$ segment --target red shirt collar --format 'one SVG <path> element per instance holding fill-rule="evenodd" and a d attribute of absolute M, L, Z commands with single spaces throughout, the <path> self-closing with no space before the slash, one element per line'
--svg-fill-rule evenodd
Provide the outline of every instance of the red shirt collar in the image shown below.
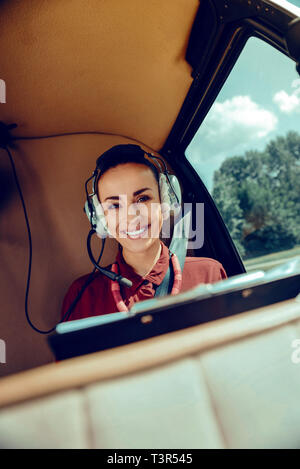
<path fill-rule="evenodd" d="M 169 264 L 169 250 L 167 246 L 160 240 L 161 245 L 162 247 L 160 257 L 154 266 L 149 274 L 145 276 L 141 276 L 137 273 L 134 270 L 131 266 L 127 264 L 123 257 L 122 252 L 120 248 L 117 254 L 116 261 L 119 267 L 119 272 L 123 277 L 127 278 L 133 282 L 133 286 L 136 287 L 140 284 L 145 280 L 152 282 L 153 284 L 160 285 L 167 271 Z"/>

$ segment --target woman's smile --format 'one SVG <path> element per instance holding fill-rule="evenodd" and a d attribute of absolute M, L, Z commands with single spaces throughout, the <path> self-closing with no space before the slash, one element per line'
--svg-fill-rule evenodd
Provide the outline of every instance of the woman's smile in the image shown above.
<path fill-rule="evenodd" d="M 137 239 L 143 237 L 143 234 L 146 233 L 151 225 L 151 224 L 148 225 L 143 227 L 143 228 L 137 230 L 129 231 L 124 232 L 127 234 L 128 238 L 133 239 Z"/>
<path fill-rule="evenodd" d="M 142 261 L 136 256 L 139 255 L 143 258 L 147 256 L 147 253 L 157 252 L 160 245 L 160 234 L 163 222 L 159 187 L 159 183 L 155 175 L 150 168 L 142 164 L 130 162 L 118 165 L 109 169 L 102 176 L 99 181 L 99 199 L 102 204 L 108 228 L 110 233 L 122 247 L 124 258 L 129 259 L 131 263 L 138 272 L 142 268 L 136 264 Z M 130 258 L 134 255 L 134 259 Z"/>

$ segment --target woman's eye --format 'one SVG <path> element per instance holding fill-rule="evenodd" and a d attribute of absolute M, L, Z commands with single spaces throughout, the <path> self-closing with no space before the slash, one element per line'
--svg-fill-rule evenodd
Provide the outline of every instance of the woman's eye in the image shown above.
<path fill-rule="evenodd" d="M 108 210 L 113 210 L 119 208 L 119 204 L 111 204 L 108 206 Z"/>
<path fill-rule="evenodd" d="M 136 201 L 139 202 L 145 202 L 151 198 L 147 195 L 145 195 L 141 197 Z"/>

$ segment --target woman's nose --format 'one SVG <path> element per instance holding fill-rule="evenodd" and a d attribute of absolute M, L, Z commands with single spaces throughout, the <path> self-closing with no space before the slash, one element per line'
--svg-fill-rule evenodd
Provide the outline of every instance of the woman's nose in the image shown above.
<path fill-rule="evenodd" d="M 136 204 L 130 204 L 132 205 L 128 207 L 127 213 L 127 217 L 128 223 L 138 219 L 140 218 L 141 212 L 140 208 L 135 205 Z"/>

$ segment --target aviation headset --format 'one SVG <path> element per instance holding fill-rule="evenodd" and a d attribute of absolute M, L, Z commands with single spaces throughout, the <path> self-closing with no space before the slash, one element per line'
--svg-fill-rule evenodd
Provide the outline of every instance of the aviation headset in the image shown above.
<path fill-rule="evenodd" d="M 172 211 L 176 216 L 181 208 L 181 190 L 179 182 L 176 176 L 169 173 L 163 159 L 145 151 L 140 146 L 133 144 L 121 144 L 113 147 L 99 156 L 96 163 L 96 167 L 92 175 L 85 183 L 86 199 L 84 210 L 90 222 L 92 228 L 100 238 L 105 238 L 109 233 L 103 209 L 98 197 L 98 183 L 102 173 L 105 169 L 106 164 L 108 163 L 108 168 L 120 164 L 134 162 L 144 164 L 153 168 L 155 172 L 159 174 L 159 189 L 163 220 L 166 220 Z M 92 179 L 92 193 L 88 193 L 88 184 Z M 109 166 L 109 159 L 115 158 L 116 164 Z M 126 156 L 132 156 L 136 157 L 131 161 L 126 159 Z M 159 168 L 153 163 L 157 162 Z M 124 161 L 122 161 L 122 156 L 125 157 Z"/>
<path fill-rule="evenodd" d="M 87 200 L 84 208 L 92 227 L 89 234 L 87 244 L 90 257 L 95 267 L 94 271 L 90 275 L 88 279 L 80 290 L 61 321 L 68 320 L 85 289 L 94 278 L 92 274 L 98 269 L 110 278 L 119 281 L 128 286 L 129 281 L 121 276 L 100 267 L 98 264 L 101 258 L 104 246 L 104 240 L 99 258 L 97 262 L 93 259 L 90 247 L 90 241 L 92 234 L 96 232 L 99 237 L 105 237 L 108 232 L 106 221 L 102 208 L 97 196 L 97 187 L 101 171 L 104 155 L 108 154 L 110 149 L 97 159 L 96 168 L 90 178 L 86 181 L 85 186 Z M 176 213 L 181 203 L 181 192 L 179 183 L 176 177 L 168 173 L 166 165 L 162 159 L 144 151 L 137 145 L 119 145 L 111 149 L 121 151 L 119 147 L 125 148 L 132 153 L 142 156 L 140 162 L 146 162 L 145 154 L 154 161 L 155 160 L 162 163 L 164 170 L 162 170 L 160 163 L 159 185 L 161 202 L 168 210 L 172 210 Z M 23 208 L 28 235 L 29 243 L 29 263 L 27 280 L 25 298 L 25 312 L 26 318 L 30 326 L 37 332 L 43 334 L 49 334 L 55 330 L 56 326 L 48 330 L 41 330 L 34 325 L 29 316 L 28 301 L 31 271 L 32 249 L 31 231 L 25 203 L 11 152 L 8 147 L 15 148 L 13 141 L 14 139 L 10 134 L 10 130 L 18 126 L 15 124 L 6 124 L 0 121 L 0 147 L 6 150 L 10 160 L 17 188 L 19 193 Z M 88 194 L 87 183 L 93 179 L 93 190 L 92 194 Z M 148 160 L 148 166 L 152 164 Z M 156 170 L 156 166 L 153 164 Z"/>

